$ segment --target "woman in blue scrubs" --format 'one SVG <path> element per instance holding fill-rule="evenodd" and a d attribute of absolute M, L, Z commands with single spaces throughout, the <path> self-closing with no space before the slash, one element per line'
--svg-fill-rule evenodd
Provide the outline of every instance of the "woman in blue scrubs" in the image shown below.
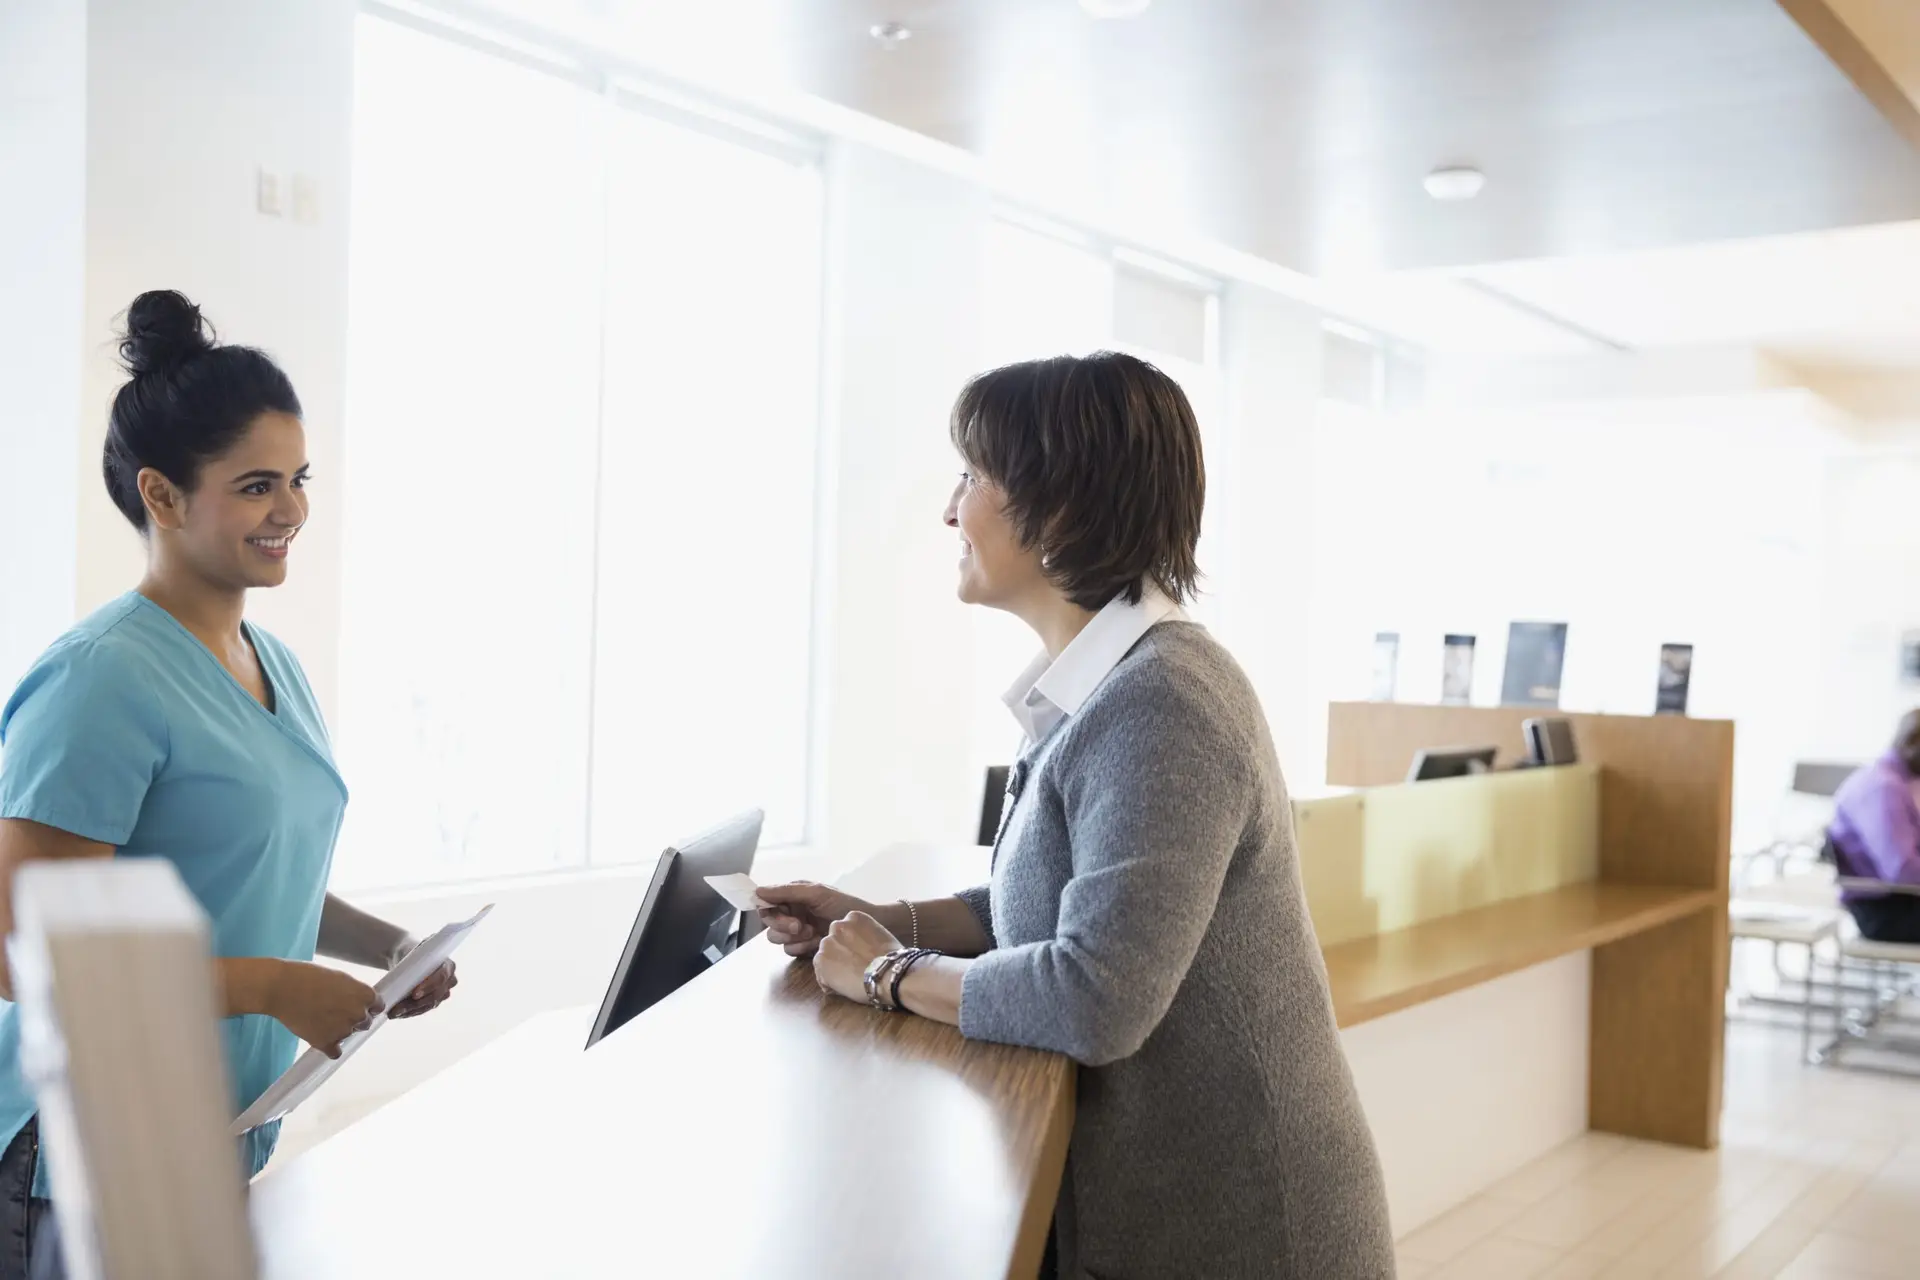
<path fill-rule="evenodd" d="M 339 1042 L 382 1011 L 372 988 L 344 972 L 312 963 L 317 954 L 384 971 L 415 944 L 401 928 L 355 910 L 326 892 L 331 859 L 347 798 L 312 691 L 293 652 L 244 617 L 247 592 L 284 583 L 292 549 L 308 515 L 306 445 L 299 402 L 287 376 L 261 351 L 211 342 L 197 307 L 175 292 L 149 292 L 133 302 L 121 351 L 130 379 L 115 396 L 102 466 L 110 496 L 146 542 L 148 568 L 138 587 L 93 614 L 51 645 L 0 712 L 0 932 L 11 933 L 13 874 L 25 861 L 85 857 L 162 857 L 172 862 L 208 915 L 226 1019 L 222 1025 L 237 1115 L 295 1060 L 299 1040 L 337 1054 Z M 0 968 L 0 1168 L 0 1280 L 28 1276 L 49 1193 L 31 1092 L 21 1073 L 11 975 Z M 434 1009 L 456 983 L 450 963 L 387 1013 L 400 1018 Z M 278 1130 L 271 1124 L 248 1135 L 243 1154 L 251 1174 L 267 1164 Z"/>

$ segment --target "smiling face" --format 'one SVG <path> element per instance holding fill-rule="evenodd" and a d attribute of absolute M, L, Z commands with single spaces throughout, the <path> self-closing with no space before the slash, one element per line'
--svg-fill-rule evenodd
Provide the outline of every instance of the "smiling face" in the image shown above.
<path fill-rule="evenodd" d="M 1179 603 L 1193 597 L 1199 576 L 1195 553 L 1206 491 L 1199 428 L 1188 400 L 1174 380 L 1145 362 L 1120 353 L 1102 352 L 1086 357 L 1065 356 L 1010 365 L 978 375 L 963 387 L 948 421 L 949 440 L 970 470 L 947 507 L 947 523 L 959 530 L 971 551 L 962 562 L 961 597 L 1009 610 L 1033 622 L 1028 606 L 1056 598 L 1090 614 L 1121 596 L 1137 604 L 1152 587 Z"/>
<path fill-rule="evenodd" d="M 308 517 L 306 441 L 302 422 L 293 415 L 271 411 L 258 414 L 230 450 L 203 463 L 193 489 L 183 492 L 152 468 L 140 472 L 139 483 L 154 537 L 168 539 L 168 549 L 210 585 L 229 590 L 279 586 L 286 580 L 291 544 Z"/>
<path fill-rule="evenodd" d="M 945 523 L 958 531 L 961 541 L 958 594 L 962 602 L 1015 611 L 1022 601 L 1040 598 L 1042 593 L 1053 591 L 1042 569 L 1042 556 L 1037 548 L 1023 548 L 1007 511 L 1005 493 L 990 482 L 970 472 L 963 473 L 944 514 Z"/>

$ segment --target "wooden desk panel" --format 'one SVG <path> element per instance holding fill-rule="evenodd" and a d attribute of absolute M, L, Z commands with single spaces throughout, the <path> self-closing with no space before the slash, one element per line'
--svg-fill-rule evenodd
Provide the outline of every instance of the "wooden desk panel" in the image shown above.
<path fill-rule="evenodd" d="M 1718 899 L 1710 891 L 1588 883 L 1503 902 L 1403 929 L 1326 948 L 1323 953 L 1339 1026 L 1354 1026 L 1574 952 L 1600 947 L 1715 907 Z"/>
<path fill-rule="evenodd" d="M 1568 713 L 1534 708 L 1439 706 L 1387 703 L 1335 703 L 1329 709 L 1328 781 L 1339 785 L 1365 787 L 1399 784 L 1417 750 L 1433 746 L 1497 745 L 1503 765 L 1523 758 L 1522 723 L 1533 716 L 1556 716 L 1571 721 L 1581 761 L 1602 765 L 1599 879 L 1610 882 L 1684 885 L 1726 892 L 1730 849 L 1734 723 L 1677 716 L 1643 717 Z"/>
<path fill-rule="evenodd" d="M 1598 879 L 1599 770 L 1596 766 L 1576 765 L 1374 788 L 1348 795 L 1294 803 L 1301 872 L 1316 933 L 1324 948 L 1515 899 Z"/>
<path fill-rule="evenodd" d="M 566 1029 L 538 1019 L 257 1183 L 252 1209 L 268 1277 L 321 1280 L 427 1276 L 807 1276 L 1022 1277 L 1036 1274 L 1071 1130 L 1074 1071 L 1064 1057 L 965 1041 L 950 1027 L 822 997 L 807 968 L 757 940 L 586 1053 L 559 1040 Z M 966 859 L 949 853 L 893 856 L 850 879 L 869 895 L 934 893 Z"/>
<path fill-rule="evenodd" d="M 1592 1129 L 1711 1150 L 1718 1142 L 1723 1086 L 1725 1004 L 1729 923 L 1725 899 L 1716 895 L 1713 909 L 1681 918 L 1594 952 L 1590 1019 L 1589 1122 Z"/>

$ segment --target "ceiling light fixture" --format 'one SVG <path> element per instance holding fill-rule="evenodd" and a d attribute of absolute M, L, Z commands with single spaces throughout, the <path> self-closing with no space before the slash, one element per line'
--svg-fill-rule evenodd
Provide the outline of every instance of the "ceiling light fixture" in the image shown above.
<path fill-rule="evenodd" d="M 1428 195 L 1438 201 L 1455 202 L 1469 200 L 1478 195 L 1485 185 L 1485 175 L 1478 169 L 1466 166 L 1445 166 L 1432 170 L 1425 178 L 1423 184 Z"/>
<path fill-rule="evenodd" d="M 913 37 L 911 29 L 904 24 L 896 21 L 873 25 L 869 31 L 873 39 L 889 50 L 897 48 Z"/>
<path fill-rule="evenodd" d="M 1082 9 L 1096 19 L 1122 19 L 1136 17 L 1143 13 L 1150 7 L 1152 0 L 1079 0 Z"/>

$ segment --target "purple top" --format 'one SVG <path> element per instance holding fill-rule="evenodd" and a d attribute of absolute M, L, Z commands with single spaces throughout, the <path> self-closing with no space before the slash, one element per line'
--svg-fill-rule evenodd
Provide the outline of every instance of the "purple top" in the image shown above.
<path fill-rule="evenodd" d="M 1835 848 L 1839 875 L 1920 886 L 1920 785 L 1899 755 L 1891 752 L 1858 770 L 1845 781 L 1835 795 L 1835 816 L 1828 833 Z"/>

